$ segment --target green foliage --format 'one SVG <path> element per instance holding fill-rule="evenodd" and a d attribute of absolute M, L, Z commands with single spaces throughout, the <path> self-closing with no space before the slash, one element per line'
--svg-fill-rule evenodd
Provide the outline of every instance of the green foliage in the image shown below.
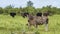
<path fill-rule="evenodd" d="M 22 9 L 22 7 L 18 8 L 14 8 L 13 6 L 9 5 L 10 6 L 6 6 L 5 8 L 0 7 L 0 14 L 6 14 L 6 15 L 10 13 L 10 12 L 14 12 L 18 14 L 16 15 L 20 15 L 21 12 L 27 12 L 34 15 L 38 12 L 44 12 L 48 11 L 52 14 L 60 14 L 60 8 L 54 7 L 50 6 L 52 5 L 44 6 L 41 8 L 36 8 L 32 6 L 23 7 Z"/>
<path fill-rule="evenodd" d="M 0 14 L 4 13 L 3 12 L 3 8 L 1 6 L 0 8 Z"/>
<path fill-rule="evenodd" d="M 21 12 L 27 12 L 34 15 L 38 12 L 44 12 L 48 11 L 52 14 L 60 14 L 60 8 L 54 7 L 52 7 L 52 5 L 43 6 L 42 8 L 36 8 L 33 6 L 33 2 L 29 1 L 27 2 L 27 6 L 22 8 L 23 7 L 17 8 L 18 7 L 14 8 L 14 6 L 10 5 L 9 5 L 4 8 L 0 7 L 0 14 L 6 14 L 6 15 L 10 13 L 10 12 L 14 12 L 18 14 L 16 15 L 20 15 Z"/>
<path fill-rule="evenodd" d="M 40 34 L 40 32 L 36 31 L 35 34 Z"/>
<path fill-rule="evenodd" d="M 5 9 L 10 9 L 14 7 L 11 5 L 7 6 L 6 5 Z"/>

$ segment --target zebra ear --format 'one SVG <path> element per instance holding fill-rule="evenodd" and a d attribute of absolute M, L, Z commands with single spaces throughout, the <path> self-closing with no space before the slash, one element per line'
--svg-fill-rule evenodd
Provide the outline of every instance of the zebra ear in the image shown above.
<path fill-rule="evenodd" d="M 21 13 L 21 15 L 23 18 L 28 17 L 26 16 L 30 14 L 25 12 L 23 13 Z"/>
<path fill-rule="evenodd" d="M 37 13 L 36 16 L 42 16 L 42 13 Z"/>
<path fill-rule="evenodd" d="M 45 12 L 44 14 L 43 12 L 43 16 L 49 16 L 49 12 Z"/>

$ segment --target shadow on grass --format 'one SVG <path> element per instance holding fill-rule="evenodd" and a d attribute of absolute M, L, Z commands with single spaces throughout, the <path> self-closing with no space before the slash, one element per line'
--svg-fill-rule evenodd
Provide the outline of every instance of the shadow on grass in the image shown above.
<path fill-rule="evenodd" d="M 4 27 L 0 27 L 0 30 L 6 30 L 8 29 Z"/>

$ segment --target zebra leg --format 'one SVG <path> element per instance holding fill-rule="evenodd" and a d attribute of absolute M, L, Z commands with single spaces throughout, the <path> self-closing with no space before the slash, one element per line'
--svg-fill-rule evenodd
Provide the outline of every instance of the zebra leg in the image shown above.
<path fill-rule="evenodd" d="M 35 25 L 36 28 L 38 28 L 38 25 Z"/>
<path fill-rule="evenodd" d="M 35 28 L 38 28 L 38 24 L 35 22 L 34 24 Z"/>
<path fill-rule="evenodd" d="M 28 19 L 28 23 L 27 26 L 28 24 L 28 29 L 30 29 L 31 25 L 29 20 Z"/>
<path fill-rule="evenodd" d="M 39 25 L 35 24 L 35 32 L 38 31 L 38 26 Z"/>
<path fill-rule="evenodd" d="M 45 31 L 48 31 L 48 24 L 45 24 Z"/>
<path fill-rule="evenodd" d="M 30 31 L 31 26 L 28 22 L 28 28 Z"/>
<path fill-rule="evenodd" d="M 45 31 L 48 31 L 48 20 L 47 18 L 45 25 Z"/>

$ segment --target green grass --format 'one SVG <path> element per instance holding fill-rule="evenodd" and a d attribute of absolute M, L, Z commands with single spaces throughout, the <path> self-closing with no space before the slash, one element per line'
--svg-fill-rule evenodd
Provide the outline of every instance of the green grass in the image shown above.
<path fill-rule="evenodd" d="M 0 34 L 11 34 L 11 31 L 16 32 L 17 31 L 22 32 L 24 29 L 27 33 L 28 31 L 28 27 L 25 25 L 29 22 L 27 22 L 27 18 L 24 18 L 20 16 L 15 16 L 13 19 L 11 16 L 7 15 L 0 15 Z M 52 15 L 54 16 L 49 16 L 49 31 L 46 32 L 44 29 L 44 25 L 40 25 L 37 30 L 40 34 L 60 34 L 60 15 Z M 35 30 L 34 26 L 32 29 L 31 27 L 31 32 L 34 32 Z M 20 34 L 20 33 L 19 32 L 19 34 Z"/>

